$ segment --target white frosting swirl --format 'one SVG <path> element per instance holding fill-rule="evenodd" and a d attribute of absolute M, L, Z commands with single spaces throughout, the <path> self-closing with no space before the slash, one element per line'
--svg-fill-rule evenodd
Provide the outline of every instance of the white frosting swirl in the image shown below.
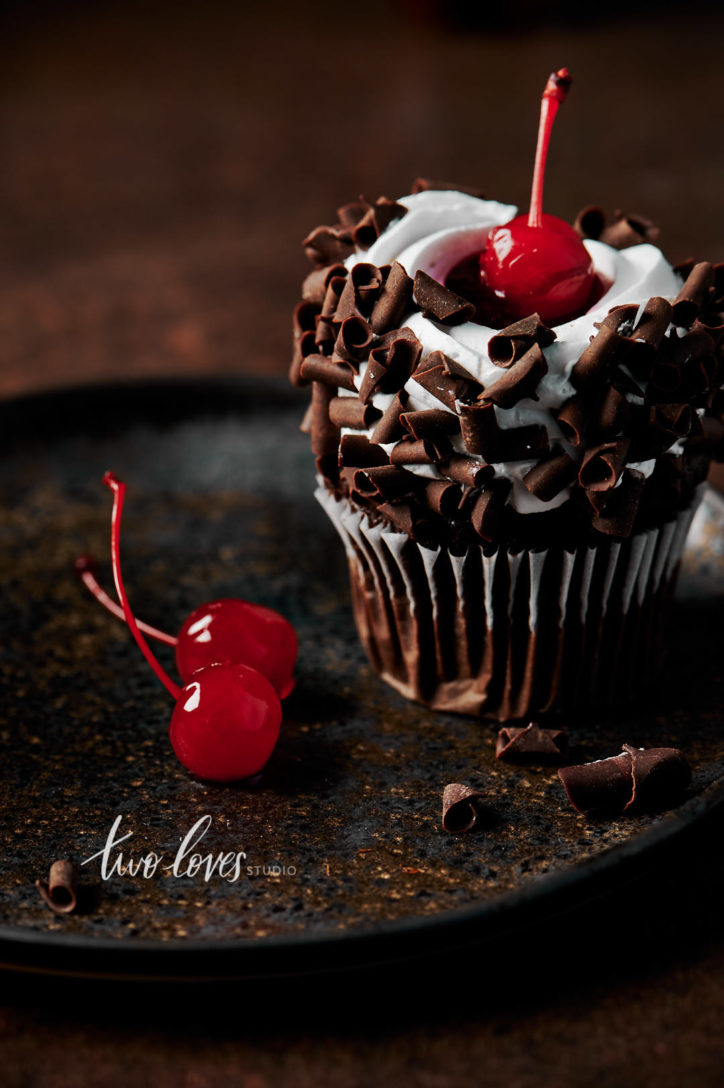
<path fill-rule="evenodd" d="M 575 393 L 569 373 L 596 332 L 596 326 L 614 306 L 636 303 L 642 307 L 654 295 L 674 301 L 682 281 L 657 247 L 646 243 L 618 251 L 600 241 L 584 240 L 596 270 L 611 286 L 589 311 L 571 321 L 555 327 L 556 340 L 543 350 L 549 369 L 537 387 L 538 399 L 526 398 L 510 409 L 494 409 L 500 429 L 540 423 L 546 427 L 549 437 L 575 458 L 579 454 L 565 442 L 552 413 Z M 397 260 L 412 278 L 419 269 L 441 282 L 460 260 L 483 249 L 491 228 L 508 222 L 517 214 L 517 208 L 453 191 L 424 191 L 398 200 L 408 211 L 402 218 L 392 222 L 368 250 L 355 252 L 344 262 L 348 268 L 365 261 L 380 266 Z M 422 344 L 422 358 L 440 349 L 486 386 L 502 373 L 488 358 L 488 343 L 497 330 L 471 321 L 448 328 L 424 317 L 418 310 L 404 322 Z M 551 510 L 569 499 L 569 489 L 565 489 L 549 502 L 543 502 L 531 494 L 520 481 L 535 462 L 520 461 L 495 464 L 496 474 L 513 482 L 509 501 L 521 514 Z M 406 385 L 410 410 L 446 407 L 411 378 Z M 408 470 L 430 476 L 439 476 L 434 466 L 407 465 Z M 390 403 L 390 395 L 376 394 L 371 402 L 382 411 Z M 460 436 L 452 443 L 458 452 L 466 453 Z M 358 388 L 367 365 L 361 364 Z"/>

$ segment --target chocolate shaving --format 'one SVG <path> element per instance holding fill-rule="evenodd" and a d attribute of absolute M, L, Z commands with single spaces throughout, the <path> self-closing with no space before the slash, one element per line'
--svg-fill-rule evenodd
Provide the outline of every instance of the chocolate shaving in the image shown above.
<path fill-rule="evenodd" d="M 480 189 L 475 187 L 471 187 L 443 180 L 419 177 L 414 180 L 411 190 L 412 195 L 424 191 L 454 191 L 477 197 L 481 199 L 485 199 L 485 193 Z"/>
<path fill-rule="evenodd" d="M 431 540 L 429 524 L 418 507 L 406 502 L 383 503 L 377 507 L 378 512 L 390 522 L 395 529 L 411 538 L 415 542 L 426 544 Z"/>
<path fill-rule="evenodd" d="M 333 397 L 329 403 L 329 417 L 332 423 L 341 428 L 361 430 L 366 430 L 381 417 L 381 412 L 370 404 L 364 404 L 356 397 Z"/>
<path fill-rule="evenodd" d="M 592 522 L 593 528 L 599 532 L 617 538 L 626 538 L 631 534 L 646 480 L 640 472 L 626 468 L 622 476 L 619 486 L 607 492 L 586 492 L 595 512 Z"/>
<path fill-rule="evenodd" d="M 413 305 L 413 281 L 407 274 L 402 265 L 395 261 L 392 265 L 386 280 L 372 311 L 369 318 L 370 325 L 376 334 L 381 334 L 397 327 Z"/>
<path fill-rule="evenodd" d="M 386 393 L 396 393 L 400 391 L 416 367 L 423 347 L 412 333 L 410 336 L 400 336 L 392 340 L 388 345 L 382 344 L 371 351 L 368 366 L 360 387 L 360 399 L 366 402 L 377 392 Z"/>
<path fill-rule="evenodd" d="M 368 323 L 362 318 L 358 316 L 350 316 L 343 321 L 340 327 L 334 347 L 334 353 L 335 361 L 339 359 L 352 362 L 360 362 L 366 358 L 373 340 L 373 333 Z"/>
<path fill-rule="evenodd" d="M 390 454 L 390 463 L 395 464 L 432 464 L 449 456 L 450 450 L 450 444 L 444 435 L 440 435 L 436 438 L 414 439 L 405 438 L 396 444 Z"/>
<path fill-rule="evenodd" d="M 344 226 L 336 227 L 320 226 L 311 232 L 303 241 L 304 250 L 307 257 L 317 266 L 323 266 L 342 261 L 354 251 L 354 240 L 350 229 Z"/>
<path fill-rule="evenodd" d="M 492 466 L 476 458 L 453 454 L 447 459 L 439 463 L 437 467 L 441 474 L 463 486 L 478 488 L 491 480 L 494 476 L 495 472 Z"/>
<path fill-rule="evenodd" d="M 74 912 L 78 905 L 78 893 L 79 869 L 75 863 L 67 859 L 62 859 L 54 862 L 50 867 L 48 881 L 36 880 L 36 885 L 44 901 L 56 914 L 69 914 Z"/>
<path fill-rule="evenodd" d="M 301 369 L 304 358 L 309 355 L 317 353 L 318 347 L 313 330 L 306 330 L 299 335 L 294 337 L 293 354 L 289 374 L 290 381 L 295 385 L 300 386 L 306 384 L 301 376 Z"/>
<path fill-rule="evenodd" d="M 302 297 L 305 301 L 313 303 L 318 307 L 322 306 L 330 280 L 334 277 L 344 278 L 347 274 L 347 270 L 343 264 L 339 263 L 322 267 L 311 272 L 305 279 L 302 286 Z"/>
<path fill-rule="evenodd" d="M 361 249 L 368 249 L 392 222 L 401 218 L 407 214 L 407 208 L 402 205 L 383 196 L 376 200 L 373 205 L 367 205 L 364 213 L 353 229 L 353 234 L 356 245 Z"/>
<path fill-rule="evenodd" d="M 591 763 L 560 769 L 558 773 L 571 803 L 576 810 L 587 815 L 618 815 L 633 809 L 659 809 L 674 803 L 692 780 L 690 766 L 680 750 L 671 748 L 640 749 L 624 743 L 622 752 L 618 755 Z"/>
<path fill-rule="evenodd" d="M 390 404 L 384 411 L 371 436 L 372 441 L 379 444 L 388 444 L 396 441 L 403 437 L 405 433 L 401 420 L 401 416 L 404 411 L 408 398 L 408 393 L 404 389 L 398 392 Z"/>
<path fill-rule="evenodd" d="M 489 386 L 485 387 L 482 396 L 485 401 L 491 401 L 499 407 L 504 409 L 512 407 L 524 398 L 538 399 L 536 393 L 539 382 L 548 371 L 548 365 L 539 345 L 535 343 L 494 382 Z"/>
<path fill-rule="evenodd" d="M 676 325 L 689 327 L 707 303 L 712 293 L 715 277 L 713 266 L 708 262 L 699 262 L 690 270 L 682 287 L 673 304 L 673 320 Z"/>
<path fill-rule="evenodd" d="M 340 438 L 340 429 L 330 418 L 330 413 L 329 409 L 331 401 L 335 399 L 334 390 L 325 384 L 315 381 L 312 386 L 310 430 L 312 450 L 316 457 L 326 458 L 336 455 Z"/>
<path fill-rule="evenodd" d="M 606 214 L 599 206 L 593 205 L 588 205 L 579 212 L 574 221 L 573 226 L 577 233 L 583 238 L 599 239 L 606 223 Z"/>
<path fill-rule="evenodd" d="M 354 378 L 356 373 L 354 367 L 348 363 L 332 360 L 321 354 L 313 354 L 305 357 L 302 361 L 300 371 L 301 378 L 305 381 L 321 382 L 334 388 L 343 388 L 353 393 L 357 392 Z"/>
<path fill-rule="evenodd" d="M 351 271 L 340 296 L 335 315 L 335 321 L 340 322 L 351 316 L 369 317 L 383 285 L 383 275 L 380 269 L 370 263 L 360 262 L 353 267 Z"/>
<path fill-rule="evenodd" d="M 405 412 L 400 418 L 402 425 L 416 439 L 430 438 L 434 439 L 441 435 L 452 435 L 460 433 L 460 422 L 456 414 L 440 409 L 429 409 L 419 411 Z"/>
<path fill-rule="evenodd" d="M 496 746 L 496 757 L 507 761 L 518 762 L 556 763 L 568 756 L 568 736 L 566 730 L 542 728 L 537 722 L 532 722 L 526 727 L 505 726 L 499 730 Z"/>
<path fill-rule="evenodd" d="M 622 437 L 615 440 L 603 443 L 587 451 L 584 456 L 579 473 L 579 481 L 582 487 L 592 491 L 607 491 L 614 488 L 623 470 L 630 443 L 628 438 Z"/>
<path fill-rule="evenodd" d="M 475 306 L 450 290 L 435 280 L 422 270 L 418 270 L 414 277 L 413 295 L 424 316 L 446 325 L 455 325 L 468 321 L 475 314 Z"/>
<path fill-rule="evenodd" d="M 480 814 L 480 805 L 484 796 L 482 792 L 461 783 L 451 783 L 446 785 L 443 792 L 442 811 L 442 829 L 449 833 L 462 833 L 472 830 L 477 824 Z"/>
<path fill-rule="evenodd" d="M 421 363 L 412 376 L 414 380 L 454 412 L 458 402 L 472 402 L 482 391 L 482 385 L 470 376 L 453 360 L 437 349 L 430 353 Z"/>
<path fill-rule="evenodd" d="M 424 498 L 426 503 L 434 513 L 447 518 L 452 518 L 458 509 L 461 497 L 461 489 L 458 485 L 447 480 L 431 480 L 426 481 L 424 488 Z"/>
<path fill-rule="evenodd" d="M 499 427 L 495 415 L 495 408 L 491 401 L 470 405 L 461 404 L 459 408 L 463 441 L 466 449 L 469 453 L 482 456 L 487 463 L 493 463 L 531 459 L 542 456 L 548 452 L 548 441 L 546 429 L 540 425 L 530 425 L 521 427 L 504 429 Z"/>
<path fill-rule="evenodd" d="M 609 226 L 604 227 L 599 236 L 599 240 L 619 250 L 643 243 L 655 244 L 658 239 L 660 232 L 653 222 L 644 217 L 637 215 L 626 215 L 617 209 L 614 214 L 614 222 Z"/>
<path fill-rule="evenodd" d="M 565 453 L 561 452 L 534 465 L 522 478 L 522 484 L 537 498 L 543 502 L 549 502 L 574 481 L 577 473 L 577 463 Z"/>
<path fill-rule="evenodd" d="M 629 407 L 626 399 L 618 389 L 610 387 L 606 392 L 600 404 L 598 416 L 598 430 L 600 435 L 607 438 L 614 437 L 626 429 L 629 413 Z"/>
<path fill-rule="evenodd" d="M 472 526 L 477 535 L 488 542 L 493 542 L 499 535 L 505 511 L 505 502 L 511 486 L 510 481 L 494 479 L 475 499 L 470 514 L 470 518 Z"/>
<path fill-rule="evenodd" d="M 533 314 L 502 329 L 491 338 L 488 344 L 488 354 L 492 362 L 498 366 L 508 368 L 531 348 L 534 343 L 542 347 L 549 346 L 556 339 L 556 333 L 543 324 L 538 314 Z"/>
<path fill-rule="evenodd" d="M 585 441 L 587 425 L 590 417 L 588 407 L 585 401 L 580 395 L 576 395 L 565 403 L 556 415 L 556 419 L 563 435 L 564 439 L 576 448 L 580 447 Z"/>
<path fill-rule="evenodd" d="M 598 331 L 573 367 L 571 374 L 571 382 L 576 389 L 588 388 L 603 382 L 613 364 L 625 361 L 630 353 L 631 347 L 629 340 L 603 322 Z"/>
<path fill-rule="evenodd" d="M 354 490 L 367 498 L 377 497 L 384 502 L 398 500 L 412 491 L 418 485 L 418 478 L 413 474 L 393 464 L 355 470 L 353 481 Z"/>
<path fill-rule="evenodd" d="M 654 350 L 658 348 L 672 319 L 672 305 L 666 299 L 659 297 L 653 297 L 648 301 L 640 318 L 633 331 L 632 336 L 634 343 L 644 342 Z"/>
<path fill-rule="evenodd" d="M 343 435 L 339 444 L 339 460 L 341 465 L 345 467 L 362 468 L 368 468 L 390 464 L 386 453 L 380 446 L 370 442 L 365 435 L 347 435 Z"/>

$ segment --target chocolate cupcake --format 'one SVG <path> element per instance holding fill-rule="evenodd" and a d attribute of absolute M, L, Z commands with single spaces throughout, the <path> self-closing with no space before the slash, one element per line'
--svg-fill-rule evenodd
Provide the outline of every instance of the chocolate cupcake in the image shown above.
<path fill-rule="evenodd" d="M 312 386 L 306 421 L 319 474 L 317 497 L 337 529 L 347 550 L 356 625 L 372 665 L 399 692 L 431 707 L 506 720 L 530 717 L 555 708 L 617 704 L 650 681 L 663 661 L 662 626 L 688 531 L 712 457 L 722 448 L 721 402 L 724 275 L 706 261 L 675 270 L 656 246 L 656 229 L 645 220 L 618 215 L 611 225 L 597 207 L 584 210 L 573 227 L 542 213 L 542 170 L 537 170 L 529 216 L 463 188 L 417 180 L 410 196 L 345 205 L 334 227 L 319 227 L 303 243 L 314 265 L 294 314 L 293 383 Z M 571 82 L 563 69 L 549 78 L 543 98 L 537 162 L 544 161 L 553 117 Z"/>

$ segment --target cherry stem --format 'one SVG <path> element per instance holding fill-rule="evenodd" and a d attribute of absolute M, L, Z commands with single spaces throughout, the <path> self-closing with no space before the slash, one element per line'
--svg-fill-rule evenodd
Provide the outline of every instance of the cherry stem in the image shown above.
<path fill-rule="evenodd" d="M 89 555 L 81 555 L 75 561 L 74 568 L 79 578 L 96 600 L 109 612 L 125 622 L 125 616 L 122 607 L 107 594 L 97 580 L 98 568 L 95 558 Z M 147 635 L 174 648 L 178 642 L 177 638 L 164 632 L 141 620 L 136 620 L 138 628 Z"/>
<path fill-rule="evenodd" d="M 122 606 L 125 620 L 137 644 L 158 678 L 177 702 L 182 689 L 169 677 L 152 652 L 141 632 L 138 624 L 131 610 L 125 590 L 121 572 L 120 549 L 120 535 L 123 505 L 127 486 L 110 471 L 103 476 L 103 481 L 113 492 L 113 505 L 111 529 L 111 552 L 114 580 L 119 600 Z"/>
<path fill-rule="evenodd" d="M 566 68 L 562 68 L 549 76 L 542 96 L 535 163 L 528 220 L 528 227 L 540 228 L 542 224 L 543 191 L 546 162 L 552 128 L 559 107 L 565 99 L 572 82 L 571 78 Z"/>

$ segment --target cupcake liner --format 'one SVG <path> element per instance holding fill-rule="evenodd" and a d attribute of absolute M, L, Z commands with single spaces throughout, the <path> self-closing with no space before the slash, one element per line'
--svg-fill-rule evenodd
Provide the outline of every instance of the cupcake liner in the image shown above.
<path fill-rule="evenodd" d="M 623 541 L 606 541 L 569 552 L 561 548 L 513 551 L 482 545 L 470 546 L 464 555 L 454 555 L 444 548 L 426 548 L 385 524 L 372 522 L 365 513 L 320 486 L 315 495 L 335 526 L 347 552 L 356 625 L 369 658 L 380 677 L 405 696 L 436 709 L 506 720 L 524 718 L 556 708 L 605 708 L 628 698 L 653 678 L 663 661 L 662 624 L 701 489 L 692 505 L 661 526 L 642 531 Z"/>

